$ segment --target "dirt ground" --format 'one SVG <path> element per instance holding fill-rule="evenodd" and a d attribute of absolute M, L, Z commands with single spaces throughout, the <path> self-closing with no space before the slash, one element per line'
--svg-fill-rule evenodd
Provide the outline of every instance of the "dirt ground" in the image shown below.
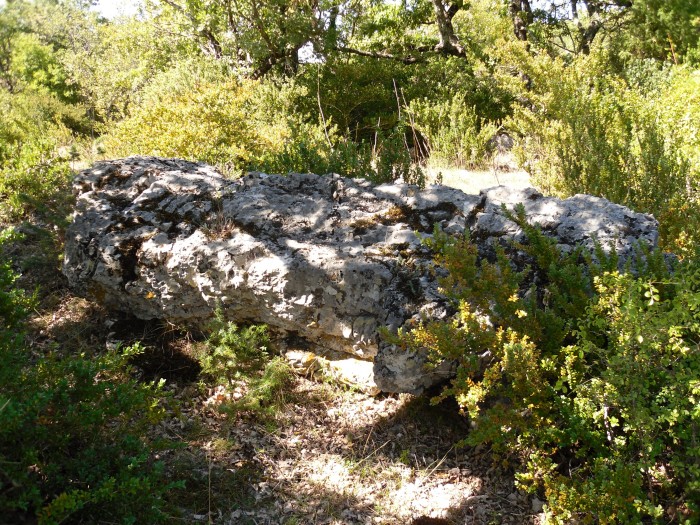
<path fill-rule="evenodd" d="M 180 461 L 187 457 L 195 464 L 209 463 L 210 469 L 200 469 L 202 485 L 213 482 L 213 493 L 225 492 L 229 483 L 241 486 L 244 493 L 233 496 L 237 504 L 212 496 L 211 508 L 201 499 L 201 507 L 186 509 L 203 522 L 210 511 L 213 523 L 299 524 L 408 524 L 422 516 L 446 519 L 446 523 L 475 524 L 510 524 L 535 523 L 532 508 L 540 503 L 514 489 L 512 472 L 498 465 L 485 448 L 458 447 L 458 442 L 468 434 L 468 423 L 458 416 L 454 406 L 430 406 L 428 399 L 402 395 L 367 396 L 356 392 L 337 390 L 334 386 L 298 378 L 281 414 L 266 424 L 244 416 L 234 420 L 223 418 L 215 411 L 206 409 L 205 396 L 190 396 L 185 388 L 179 395 L 186 398 L 184 429 L 198 427 L 201 433 L 199 440 L 192 433 L 186 452 L 178 452 Z M 167 427 L 176 434 L 183 425 L 183 419 L 174 418 Z"/>
<path fill-rule="evenodd" d="M 441 181 L 445 185 L 459 189 L 469 194 L 476 194 L 483 189 L 501 185 L 522 189 L 533 185 L 527 172 L 519 168 L 512 154 L 507 152 L 496 155 L 488 169 L 472 170 L 439 167 L 431 166 L 427 169 L 430 182 Z"/>
<path fill-rule="evenodd" d="M 223 414 L 219 409 L 221 388 L 200 382 L 197 363 L 192 357 L 197 343 L 192 337 L 156 323 L 120 318 L 88 301 L 65 291 L 55 304 L 33 317 L 32 346 L 38 351 L 47 344 L 95 350 L 118 341 L 143 340 L 148 351 L 136 364 L 144 380 L 165 377 L 167 390 L 178 402 L 154 433 L 182 444 L 157 454 L 165 464 L 171 480 L 185 480 L 185 488 L 176 490 L 171 499 L 178 510 L 171 523 L 254 524 L 410 524 L 422 516 L 445 519 L 436 523 L 465 524 L 518 524 L 539 523 L 540 500 L 515 489 L 512 465 L 493 456 L 487 448 L 458 445 L 469 433 L 469 424 L 451 401 L 432 406 L 428 396 L 388 395 L 371 396 L 328 381 L 294 374 L 274 414 L 245 413 Z"/>

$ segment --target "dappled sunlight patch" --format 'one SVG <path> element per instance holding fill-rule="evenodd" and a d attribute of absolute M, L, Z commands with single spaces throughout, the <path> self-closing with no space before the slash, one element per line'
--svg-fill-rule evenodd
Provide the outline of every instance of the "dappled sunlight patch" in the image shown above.
<path fill-rule="evenodd" d="M 484 483 L 477 477 L 463 474 L 461 469 L 456 467 L 447 472 L 434 475 L 429 472 L 425 473 L 420 473 L 412 480 L 402 485 L 393 491 L 389 500 L 395 502 L 392 509 L 397 515 L 413 516 L 428 515 L 432 517 L 448 517 L 454 509 L 458 509 L 465 500 L 474 503 L 489 496 L 478 495 Z"/>
<path fill-rule="evenodd" d="M 30 339 L 33 345 L 40 350 L 58 343 L 62 345 L 69 344 L 76 348 L 84 348 L 95 344 L 96 338 L 100 335 L 106 335 L 107 330 L 104 329 L 105 311 L 93 302 L 69 294 L 56 299 L 57 303 L 53 308 L 37 310 L 29 320 L 30 334 Z"/>
<path fill-rule="evenodd" d="M 453 167 L 430 166 L 428 170 L 429 180 L 434 183 L 440 183 L 463 191 L 468 194 L 478 194 L 481 190 L 502 185 L 517 189 L 523 189 L 534 186 L 528 173 L 520 168 L 511 153 L 501 154 L 494 158 L 492 165 L 481 169 L 461 169 Z"/>
<path fill-rule="evenodd" d="M 245 413 L 223 418 L 215 407 L 219 397 L 231 395 L 231 389 L 209 388 L 193 400 L 184 433 L 193 432 L 190 457 L 199 456 L 201 477 L 206 475 L 210 465 L 215 486 L 212 498 L 212 514 L 215 523 L 253 523 L 376 524 L 396 525 L 409 523 L 418 516 L 438 517 L 462 524 L 469 515 L 474 523 L 487 523 L 494 518 L 500 523 L 533 523 L 528 498 L 515 491 L 512 477 L 492 464 L 485 449 L 455 449 L 454 445 L 467 423 L 448 408 L 430 406 L 424 399 L 406 394 L 374 397 L 355 391 L 338 389 L 329 384 L 299 377 L 290 389 L 287 402 L 272 424 L 259 421 L 254 415 Z M 216 495 L 225 488 L 218 485 L 224 472 L 237 479 L 253 469 L 257 478 L 249 487 L 249 501 L 227 506 L 227 498 Z"/>

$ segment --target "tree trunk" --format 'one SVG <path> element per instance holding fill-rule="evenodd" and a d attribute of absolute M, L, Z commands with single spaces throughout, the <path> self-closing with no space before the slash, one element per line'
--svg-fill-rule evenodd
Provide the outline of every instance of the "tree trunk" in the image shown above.
<path fill-rule="evenodd" d="M 515 35 L 519 40 L 527 42 L 528 40 L 528 28 L 531 23 L 533 18 L 532 11 L 529 0 L 512 0 L 509 5 L 509 9 L 512 20 Z"/>
<path fill-rule="evenodd" d="M 431 0 L 433 5 L 440 39 L 439 43 L 435 47 L 436 51 L 446 55 L 465 56 L 465 51 L 459 40 L 455 34 L 452 22 L 454 16 L 460 9 L 460 4 L 452 4 L 447 10 L 441 0 Z"/>

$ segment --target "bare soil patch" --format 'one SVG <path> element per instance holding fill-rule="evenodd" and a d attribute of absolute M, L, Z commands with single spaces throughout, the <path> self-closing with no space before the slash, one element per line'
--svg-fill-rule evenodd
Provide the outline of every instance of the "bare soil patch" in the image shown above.
<path fill-rule="evenodd" d="M 521 189 L 533 186 L 528 173 L 520 168 L 510 152 L 504 152 L 496 155 L 488 169 L 467 169 L 447 168 L 432 166 L 428 168 L 428 177 L 431 182 L 438 181 L 445 185 L 459 189 L 468 194 L 478 194 L 481 190 L 501 185 Z"/>

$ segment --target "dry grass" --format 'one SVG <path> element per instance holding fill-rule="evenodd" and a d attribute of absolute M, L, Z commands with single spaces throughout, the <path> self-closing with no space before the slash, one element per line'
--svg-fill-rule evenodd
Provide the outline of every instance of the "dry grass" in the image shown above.
<path fill-rule="evenodd" d="M 459 189 L 469 194 L 478 194 L 481 190 L 495 186 L 503 185 L 521 189 L 532 186 L 529 175 L 523 170 L 518 167 L 514 159 L 510 153 L 504 153 L 496 156 L 491 164 L 490 168 L 485 170 L 468 170 L 436 166 L 428 166 L 428 176 L 431 183 L 442 178 L 442 184 Z"/>

